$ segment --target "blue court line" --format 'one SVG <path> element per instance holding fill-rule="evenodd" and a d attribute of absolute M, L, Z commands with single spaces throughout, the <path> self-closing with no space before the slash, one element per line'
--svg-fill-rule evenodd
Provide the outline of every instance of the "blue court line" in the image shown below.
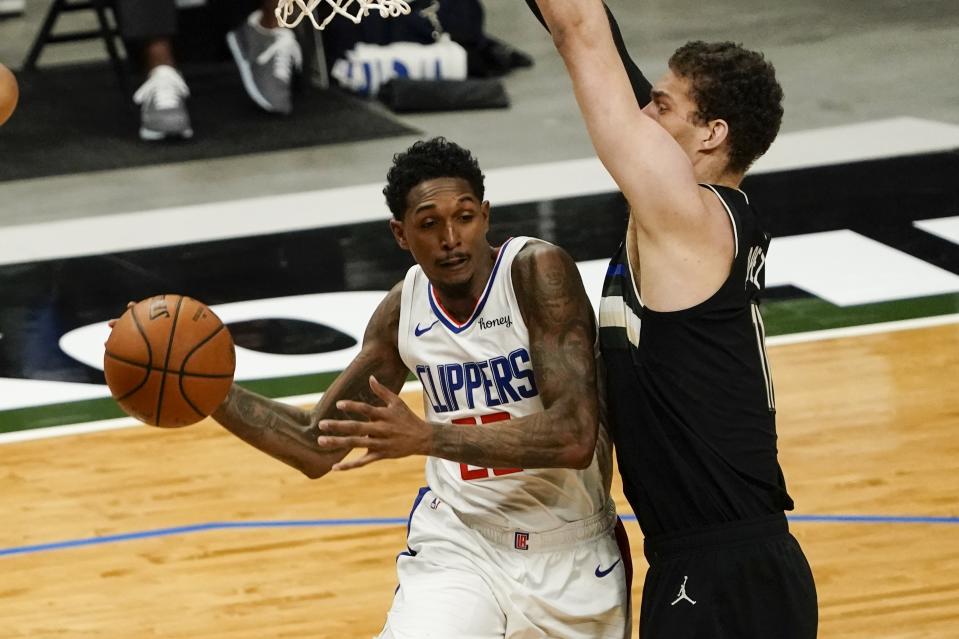
<path fill-rule="evenodd" d="M 794 522 L 860 523 L 882 523 L 905 524 L 949 524 L 954 525 L 959 524 L 959 517 L 913 516 L 871 515 L 788 515 L 789 521 Z"/>
<path fill-rule="evenodd" d="M 171 527 L 135 532 L 5 548 L 0 548 L 0 556 L 27 554 L 141 539 L 173 536 L 215 530 L 244 529 L 296 528 L 351 526 L 398 526 L 407 524 L 407 518 L 357 518 L 347 519 L 286 520 L 266 521 L 212 522 L 194 525 Z M 799 523 L 863 523 L 886 524 L 938 524 L 959 525 L 959 517 L 905 516 L 883 515 L 788 515 L 789 521 Z M 636 522 L 634 514 L 621 514 L 621 520 Z"/>
<path fill-rule="evenodd" d="M 361 518 L 354 519 L 291 520 L 232 522 L 212 522 L 201 524 L 165 528 L 129 533 L 102 536 L 48 543 L 4 548 L 0 548 L 0 556 L 31 553 L 141 539 L 172 536 L 213 530 L 236 529 L 248 528 L 252 529 L 306 527 L 359 526 L 398 525 L 405 524 L 407 520 L 403 518 Z"/>

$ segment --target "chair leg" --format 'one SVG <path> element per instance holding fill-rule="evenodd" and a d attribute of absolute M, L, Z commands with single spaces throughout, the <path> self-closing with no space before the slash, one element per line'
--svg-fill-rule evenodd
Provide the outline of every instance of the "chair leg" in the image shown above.
<path fill-rule="evenodd" d="M 106 8 L 104 0 L 92 0 L 93 6 L 97 15 L 97 19 L 101 36 L 115 72 L 119 84 L 122 91 L 127 94 L 131 93 L 128 71 L 124 59 L 120 56 L 119 51 L 114 40 L 114 30 L 111 26 L 107 18 Z"/>
<path fill-rule="evenodd" d="M 35 71 L 37 62 L 48 39 L 51 34 L 62 9 L 65 4 L 66 0 L 53 0 L 42 25 L 40 30 L 34 40 L 26 58 L 22 66 L 22 71 Z"/>

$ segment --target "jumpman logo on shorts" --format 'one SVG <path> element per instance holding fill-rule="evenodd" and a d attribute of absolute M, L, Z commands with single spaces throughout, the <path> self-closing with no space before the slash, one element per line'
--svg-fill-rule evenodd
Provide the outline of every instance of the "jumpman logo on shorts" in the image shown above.
<path fill-rule="evenodd" d="M 689 576 L 684 576 L 684 579 L 679 591 L 677 598 L 671 603 L 671 607 L 675 605 L 682 600 L 685 600 L 689 602 L 694 606 L 697 602 L 693 600 L 686 594 L 686 584 Z"/>

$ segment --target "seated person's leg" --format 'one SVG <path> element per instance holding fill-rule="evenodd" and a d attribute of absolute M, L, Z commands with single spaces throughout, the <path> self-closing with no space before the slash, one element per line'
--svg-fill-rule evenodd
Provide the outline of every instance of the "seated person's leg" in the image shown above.
<path fill-rule="evenodd" d="M 119 30 L 133 56 L 140 61 L 147 78 L 134 95 L 134 101 L 141 106 L 141 120 L 140 137 L 145 140 L 160 140 L 168 138 L 190 138 L 193 133 L 185 101 L 189 91 L 185 82 L 177 70 L 173 53 L 172 38 L 176 31 L 176 11 L 174 0 L 117 0 L 116 5 Z"/>
<path fill-rule="evenodd" d="M 485 28 L 485 11 L 479 0 L 458 0 L 454 2 L 444 2 L 440 4 L 438 16 L 442 26 L 452 39 L 466 49 L 468 57 L 468 72 L 471 77 L 485 77 L 500 76 L 508 73 L 515 68 L 532 66 L 533 62 L 531 57 L 511 45 L 487 34 Z"/>
<path fill-rule="evenodd" d="M 255 0 L 259 7 L 244 18 L 242 22 L 226 36 L 228 45 L 240 72 L 246 91 L 258 106 L 271 113 L 288 114 L 292 111 L 292 80 L 294 70 L 302 68 L 302 52 L 293 31 L 278 26 L 274 11 L 278 0 Z"/>

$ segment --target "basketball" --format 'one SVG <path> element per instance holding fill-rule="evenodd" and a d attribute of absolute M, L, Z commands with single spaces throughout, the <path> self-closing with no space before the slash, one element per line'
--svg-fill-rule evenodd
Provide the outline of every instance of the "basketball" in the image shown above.
<path fill-rule="evenodd" d="M 172 293 L 148 298 L 129 308 L 117 321 L 105 345 L 104 374 L 113 397 L 126 413 L 150 425 L 172 428 L 196 423 L 214 412 L 226 396 L 232 384 L 235 367 L 235 354 L 233 341 L 228 329 L 208 307 L 194 299 Z"/>
<path fill-rule="evenodd" d="M 3 125 L 12 115 L 16 107 L 19 97 L 19 90 L 16 78 L 12 72 L 4 65 L 0 63 L 0 125 Z"/>

